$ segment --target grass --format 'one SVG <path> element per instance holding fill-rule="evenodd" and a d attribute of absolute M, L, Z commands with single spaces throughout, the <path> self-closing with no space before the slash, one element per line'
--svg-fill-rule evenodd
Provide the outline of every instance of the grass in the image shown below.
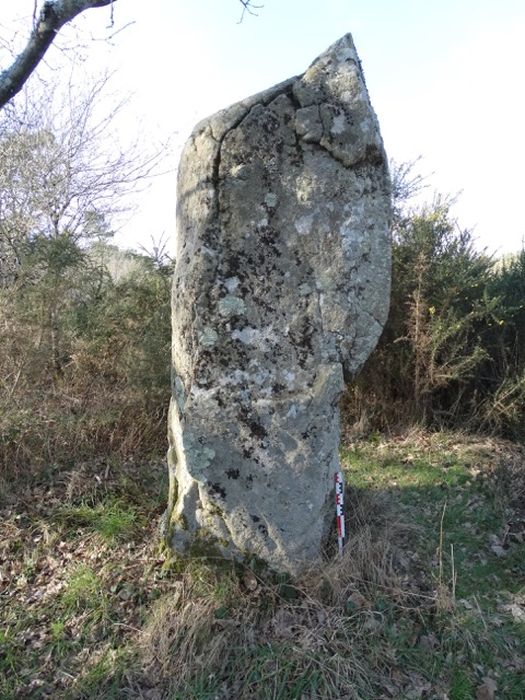
<path fill-rule="evenodd" d="M 512 700 L 525 697 L 525 497 L 525 462 L 523 450 L 510 444 L 439 433 L 386 441 L 380 437 L 344 446 L 341 455 L 347 483 L 347 524 L 349 536 L 343 559 L 336 558 L 294 580 L 284 577 L 268 578 L 246 568 L 196 559 L 188 563 L 173 562 L 158 550 L 158 528 L 166 485 L 162 464 L 84 464 L 48 474 L 25 484 L 0 512 L 0 699 L 5 700 L 144 698 L 195 700 L 251 698 L 274 700 L 426 698 L 457 700 L 494 696 Z"/>
<path fill-rule="evenodd" d="M 61 595 L 61 602 L 66 613 L 72 614 L 79 611 L 90 613 L 95 613 L 97 617 L 103 617 L 107 607 L 107 603 L 104 588 L 100 577 L 96 574 L 92 568 L 84 564 L 80 564 L 68 572 L 68 577 Z M 54 634 L 53 624 L 55 625 L 58 623 L 52 623 L 51 633 Z M 65 627 L 65 622 L 58 622 Z"/>
<path fill-rule="evenodd" d="M 56 511 L 55 518 L 66 522 L 72 527 L 76 526 L 82 529 L 87 529 L 99 534 L 104 541 L 111 542 L 118 540 L 124 541 L 132 537 L 144 523 L 135 507 L 119 499 L 109 497 L 95 505 L 82 504 L 78 505 L 67 504 L 59 506 Z"/>

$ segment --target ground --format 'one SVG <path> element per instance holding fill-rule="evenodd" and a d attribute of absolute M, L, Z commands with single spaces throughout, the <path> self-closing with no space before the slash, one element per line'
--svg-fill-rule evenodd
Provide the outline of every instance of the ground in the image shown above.
<path fill-rule="evenodd" d="M 271 700 L 356 699 L 517 700 L 525 697 L 525 450 L 509 443 L 454 434 L 416 432 L 390 441 L 378 435 L 343 447 L 341 453 L 347 484 L 348 542 L 342 560 L 333 551 L 323 565 L 296 580 L 262 574 L 255 564 L 243 568 L 199 559 L 175 563 L 159 546 L 159 527 L 167 488 L 163 463 L 92 463 L 52 469 L 3 490 L 0 505 L 0 700 L 127 698 L 157 700 L 188 700 L 261 698 Z"/>

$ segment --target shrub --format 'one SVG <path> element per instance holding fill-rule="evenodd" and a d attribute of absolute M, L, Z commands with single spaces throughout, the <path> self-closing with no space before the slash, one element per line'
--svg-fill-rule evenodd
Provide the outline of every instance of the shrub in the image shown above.
<path fill-rule="evenodd" d="M 62 266 L 62 275 L 55 277 L 50 266 L 35 284 L 20 282 L 0 292 L 0 319 L 5 330 L 0 346 L 2 372 L 0 378 L 0 458 L 4 471 L 38 467 L 50 462 L 67 463 L 73 460 L 115 454 L 122 458 L 135 454 L 146 455 L 164 450 L 166 413 L 169 396 L 170 300 L 170 271 L 168 266 L 158 268 L 145 256 L 127 254 L 126 259 L 134 263 L 135 272 L 114 282 L 106 267 L 91 259 L 88 250 L 81 250 L 70 267 Z M 111 257 L 112 247 L 106 244 L 107 256 Z"/>
<path fill-rule="evenodd" d="M 504 436 L 521 439 L 525 437 L 525 251 L 502 263 L 496 263 L 484 253 L 475 250 L 472 232 L 458 228 L 450 213 L 451 201 L 438 197 L 432 204 L 408 211 L 397 203 L 393 231 L 393 256 L 391 310 L 381 340 L 358 378 L 348 389 L 343 405 L 347 422 L 363 429 L 398 429 L 415 422 L 435 427 L 440 426 L 489 430 Z"/>

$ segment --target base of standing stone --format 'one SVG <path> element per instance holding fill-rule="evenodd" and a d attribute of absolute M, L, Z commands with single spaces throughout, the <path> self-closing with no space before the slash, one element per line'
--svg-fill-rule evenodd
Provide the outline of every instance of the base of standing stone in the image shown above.
<path fill-rule="evenodd" d="M 310 389 L 288 401 L 267 399 L 258 405 L 256 415 L 252 403 L 248 414 L 239 406 L 239 437 L 246 448 L 233 450 L 231 439 L 220 420 L 220 395 L 216 393 L 206 402 L 204 411 L 201 399 L 185 405 L 185 416 L 190 419 L 193 429 L 189 444 L 187 431 L 181 429 L 176 416 L 171 416 L 173 448 L 169 451 L 169 464 L 176 491 L 171 512 L 169 543 L 172 549 L 182 556 L 221 556 L 247 562 L 254 558 L 267 562 L 276 570 L 296 573 L 320 557 L 328 538 L 333 518 L 333 475 L 339 469 L 338 452 L 332 448 L 339 442 L 339 421 L 338 398 L 343 386 L 341 366 L 319 368 L 317 382 Z M 209 481 L 212 464 L 227 466 L 222 482 Z M 210 409 L 216 414 L 217 420 L 209 424 Z M 172 403 L 171 413 L 178 410 Z"/>

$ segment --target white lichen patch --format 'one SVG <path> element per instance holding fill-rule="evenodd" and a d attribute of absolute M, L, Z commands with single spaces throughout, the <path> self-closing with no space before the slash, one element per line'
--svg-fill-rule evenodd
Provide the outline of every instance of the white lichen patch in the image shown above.
<path fill-rule="evenodd" d="M 282 373 L 282 377 L 285 382 L 290 386 L 294 383 L 296 377 L 296 373 L 294 371 L 288 370 L 283 370 Z"/>
<path fill-rule="evenodd" d="M 307 214 L 298 218 L 295 222 L 295 227 L 297 231 L 300 235 L 307 235 L 311 233 L 312 228 L 314 220 L 314 214 Z"/>
<path fill-rule="evenodd" d="M 213 347 L 217 343 L 218 339 L 218 335 L 215 329 L 208 327 L 206 327 L 201 334 L 199 338 L 199 342 L 201 346 L 208 347 Z"/>
<path fill-rule="evenodd" d="M 244 171 L 246 171 L 246 166 L 243 164 L 239 164 L 232 166 L 230 169 L 230 174 L 232 177 L 241 178 L 243 174 Z"/>
<path fill-rule="evenodd" d="M 247 326 L 241 329 L 236 329 L 232 332 L 231 336 L 233 340 L 237 340 L 246 345 L 256 347 L 262 351 L 268 350 L 278 342 L 278 339 L 271 326 L 260 329 Z"/>
<path fill-rule="evenodd" d="M 245 327 L 241 330 L 237 329 L 232 332 L 231 336 L 233 340 L 238 340 L 242 343 L 246 345 L 253 345 L 258 333 L 257 329 L 249 327 Z"/>
<path fill-rule="evenodd" d="M 296 404 L 291 404 L 287 412 L 286 417 L 289 418 L 295 418 L 298 414 L 298 409 Z"/>
<path fill-rule="evenodd" d="M 345 132 L 347 128 L 348 124 L 345 114 L 338 114 L 333 118 L 332 122 L 331 131 L 332 135 L 339 135 Z"/>
<path fill-rule="evenodd" d="M 235 315 L 241 315 L 245 313 L 246 309 L 244 300 L 242 298 L 232 295 L 227 295 L 218 301 L 218 310 L 221 316 L 228 318 Z"/>
<path fill-rule="evenodd" d="M 277 205 L 278 199 L 277 195 L 274 193 L 270 192 L 266 194 L 265 198 L 265 202 L 268 207 L 274 207 Z"/>
<path fill-rule="evenodd" d="M 236 369 L 234 371 L 220 377 L 218 382 L 220 386 L 236 386 L 247 383 L 254 383 L 260 386 L 273 376 L 273 373 L 267 369 L 254 368 L 253 371 Z"/>
<path fill-rule="evenodd" d="M 234 277 L 227 278 L 224 282 L 224 285 L 227 289 L 230 294 L 233 294 L 239 285 L 240 282 L 238 277 L 234 276 Z"/>
<path fill-rule="evenodd" d="M 300 285 L 299 284 L 298 291 L 299 295 L 302 296 L 306 296 L 312 293 L 313 289 L 312 288 L 309 284 L 305 283 L 304 283 Z"/>
<path fill-rule="evenodd" d="M 315 191 L 315 185 L 311 177 L 308 173 L 303 173 L 296 179 L 296 196 L 298 202 L 309 202 L 311 194 Z"/>

